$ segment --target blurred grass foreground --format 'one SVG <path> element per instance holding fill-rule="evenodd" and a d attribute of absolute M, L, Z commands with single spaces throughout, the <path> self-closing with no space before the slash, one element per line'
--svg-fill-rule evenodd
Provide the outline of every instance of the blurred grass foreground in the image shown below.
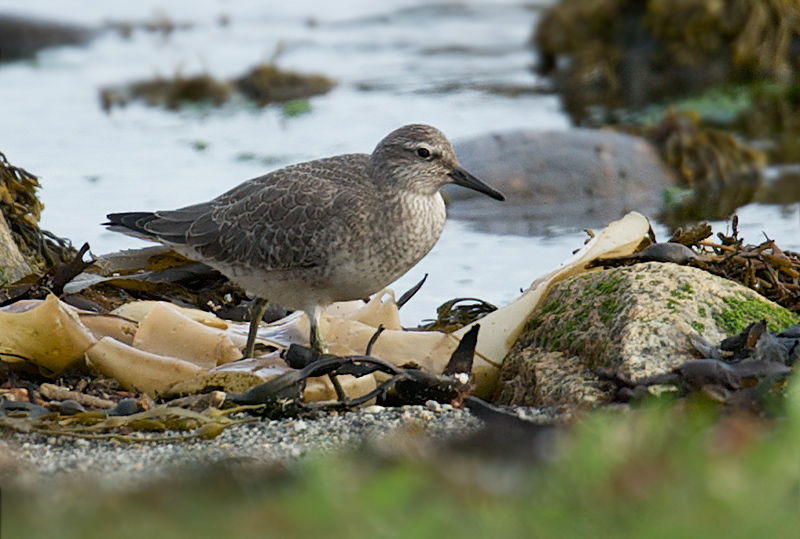
<path fill-rule="evenodd" d="M 429 446 L 411 430 L 346 454 L 303 461 L 296 468 L 251 468 L 247 462 L 233 461 L 129 491 L 99 491 L 91 485 L 18 486 L 3 489 L 3 537 L 11 537 L 379 537 L 794 537 L 800 527 L 800 460 L 797 456 L 800 439 L 800 387 L 794 379 L 771 418 L 726 410 L 700 397 L 676 403 L 651 404 L 634 410 L 605 409 L 576 419 L 572 427 L 558 436 L 545 457 L 536 463 L 499 452 L 478 454 L 469 450 Z"/>

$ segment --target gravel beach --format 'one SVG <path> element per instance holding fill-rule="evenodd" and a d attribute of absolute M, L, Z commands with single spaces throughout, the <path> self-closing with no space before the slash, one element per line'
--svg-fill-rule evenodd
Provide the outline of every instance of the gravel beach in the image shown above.
<path fill-rule="evenodd" d="M 178 433 L 137 433 L 143 443 L 129 443 L 111 439 L 94 440 L 64 436 L 50 436 L 32 433 L 4 433 L 0 442 L 0 471 L 4 483 L 24 487 L 69 481 L 90 481 L 107 488 L 133 488 L 201 466 L 230 461 L 246 462 L 255 466 L 290 465 L 304 459 L 356 447 L 367 441 L 378 443 L 392 433 L 399 434 L 391 443 L 401 441 L 403 436 L 428 437 L 433 440 L 442 440 L 473 433 L 482 423 L 467 411 L 430 401 L 424 406 L 407 406 L 396 408 L 370 406 L 354 412 L 322 414 L 314 419 L 259 420 L 226 428 L 219 436 L 209 440 L 201 439 L 174 442 L 146 442 L 146 438 L 182 434 Z"/>

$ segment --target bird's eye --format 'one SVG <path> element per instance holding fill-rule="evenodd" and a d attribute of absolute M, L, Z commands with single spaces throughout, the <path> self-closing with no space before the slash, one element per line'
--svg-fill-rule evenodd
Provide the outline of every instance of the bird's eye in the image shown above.
<path fill-rule="evenodd" d="M 421 158 L 426 159 L 427 159 L 431 157 L 431 153 L 427 148 L 421 147 L 416 150 L 417 155 Z"/>

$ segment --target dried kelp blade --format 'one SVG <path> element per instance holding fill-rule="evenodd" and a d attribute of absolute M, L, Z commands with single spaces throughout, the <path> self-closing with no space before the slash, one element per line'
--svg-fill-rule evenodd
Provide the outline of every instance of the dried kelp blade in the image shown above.
<path fill-rule="evenodd" d="M 159 301 L 141 321 L 132 346 L 144 351 L 185 360 L 207 369 L 243 358 L 242 354 L 223 329 L 212 327 L 196 322 L 171 305 Z"/>
<path fill-rule="evenodd" d="M 480 324 L 474 324 L 468 332 L 464 336 L 456 349 L 452 355 L 442 374 L 446 376 L 453 376 L 459 374 L 464 374 L 468 375 L 472 372 L 472 368 L 477 341 L 480 328 Z"/>
<path fill-rule="evenodd" d="M 0 311 L 0 358 L 5 361 L 15 362 L 22 361 L 37 366 L 44 375 L 55 376 L 83 362 L 84 353 L 97 342 L 90 331 L 82 324 L 74 311 L 53 295 L 49 296 L 27 311 L 15 313 Z"/>
<path fill-rule="evenodd" d="M 127 389 L 145 393 L 151 396 L 164 395 L 175 383 L 192 378 L 207 370 L 190 362 L 147 352 L 119 342 L 109 337 L 105 337 L 86 351 L 87 363 L 105 376 L 117 380 Z"/>

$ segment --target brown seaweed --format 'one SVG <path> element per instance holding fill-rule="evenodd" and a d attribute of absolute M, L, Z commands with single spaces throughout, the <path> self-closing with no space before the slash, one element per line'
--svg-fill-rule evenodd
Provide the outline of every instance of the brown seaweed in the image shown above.
<path fill-rule="evenodd" d="M 51 233 L 39 229 L 38 223 L 44 206 L 38 199 L 36 192 L 40 185 L 36 176 L 22 168 L 11 165 L 4 154 L 0 151 L 0 211 L 7 222 L 15 242 L 28 263 L 35 268 L 47 268 L 58 262 L 64 262 L 74 257 L 75 251 L 67 240 L 57 237 Z"/>
<path fill-rule="evenodd" d="M 580 122 L 587 119 L 591 105 L 601 105 L 611 108 L 626 106 L 637 107 L 669 98 L 698 92 L 723 83 L 768 80 L 783 84 L 798 77 L 796 45 L 800 39 L 800 28 L 796 23 L 800 14 L 800 3 L 777 0 L 730 0 L 720 3 L 697 0 L 666 2 L 659 0 L 562 0 L 544 12 L 537 25 L 534 41 L 539 50 L 538 72 L 552 78 L 558 91 L 564 96 L 568 111 Z"/>

